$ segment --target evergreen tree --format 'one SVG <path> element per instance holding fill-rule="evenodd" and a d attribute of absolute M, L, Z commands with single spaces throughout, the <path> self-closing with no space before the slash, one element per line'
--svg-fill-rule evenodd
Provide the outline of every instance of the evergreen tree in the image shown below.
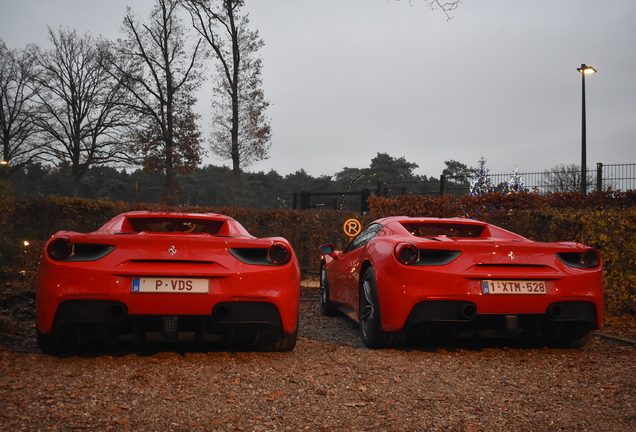
<path fill-rule="evenodd" d="M 516 166 L 509 181 L 504 185 L 503 193 L 508 194 L 516 193 L 521 192 L 525 190 L 525 186 L 522 178 L 518 171 Z"/>
<path fill-rule="evenodd" d="M 476 176 L 476 179 L 471 183 L 470 192 L 471 195 L 481 195 L 495 191 L 489 174 L 489 170 L 485 166 L 486 160 L 482 155 L 479 160 L 478 165 Z"/>

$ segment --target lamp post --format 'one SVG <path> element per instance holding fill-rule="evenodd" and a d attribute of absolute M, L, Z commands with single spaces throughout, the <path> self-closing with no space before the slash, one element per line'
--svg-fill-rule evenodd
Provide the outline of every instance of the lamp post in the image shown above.
<path fill-rule="evenodd" d="M 9 161 L 6 159 L 4 159 L 0 161 L 0 179 L 5 179 L 7 176 Z"/>
<path fill-rule="evenodd" d="M 580 68 L 576 69 L 581 73 L 582 79 L 582 119 L 581 152 L 581 193 L 585 195 L 587 192 L 587 186 L 586 151 L 586 113 L 585 90 L 585 75 L 597 72 L 595 68 L 582 64 Z"/>

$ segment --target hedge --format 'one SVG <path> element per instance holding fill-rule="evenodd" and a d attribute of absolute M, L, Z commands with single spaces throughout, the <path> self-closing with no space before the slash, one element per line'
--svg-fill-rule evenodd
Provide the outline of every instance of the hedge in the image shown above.
<path fill-rule="evenodd" d="M 344 248 L 349 240 L 343 230 L 343 222 L 354 217 L 364 225 L 379 217 L 394 215 L 450 217 L 468 217 L 492 223 L 537 241 L 577 241 L 599 248 L 604 261 L 604 281 L 608 313 L 619 313 L 636 310 L 636 193 L 604 192 L 584 196 L 577 193 L 542 196 L 530 192 L 512 195 L 489 194 L 478 197 L 468 196 L 457 198 L 452 196 L 432 197 L 402 196 L 394 199 L 372 196 L 369 201 L 371 211 L 365 214 L 332 210 L 268 210 L 230 207 L 169 207 L 157 204 L 133 204 L 121 202 L 99 201 L 78 198 L 14 199 L 9 192 L 0 194 L 0 232 L 2 239 L 0 246 L 0 265 L 3 269 L 2 276 L 7 280 L 20 272 L 31 278 L 37 266 L 38 255 L 46 239 L 60 229 L 82 232 L 93 231 L 115 215 L 132 210 L 203 212 L 214 212 L 228 215 L 236 219 L 252 234 L 258 237 L 281 236 L 289 240 L 297 253 L 302 271 L 311 274 L 318 274 L 320 257 L 317 247 L 323 243 L 333 243 L 339 248 Z M 23 246 L 23 240 L 29 240 L 30 246 Z"/>

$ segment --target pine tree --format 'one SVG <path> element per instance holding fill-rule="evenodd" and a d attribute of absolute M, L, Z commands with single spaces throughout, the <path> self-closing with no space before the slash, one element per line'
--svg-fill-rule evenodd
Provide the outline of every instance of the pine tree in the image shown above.
<path fill-rule="evenodd" d="M 479 160 L 478 165 L 476 176 L 476 179 L 471 183 L 470 192 L 471 195 L 481 195 L 495 191 L 489 174 L 489 170 L 485 166 L 486 160 L 482 155 Z"/>
<path fill-rule="evenodd" d="M 521 192 L 525 190 L 525 186 L 522 178 L 518 171 L 516 166 L 515 169 L 510 179 L 506 184 L 502 193 L 509 194 Z"/>

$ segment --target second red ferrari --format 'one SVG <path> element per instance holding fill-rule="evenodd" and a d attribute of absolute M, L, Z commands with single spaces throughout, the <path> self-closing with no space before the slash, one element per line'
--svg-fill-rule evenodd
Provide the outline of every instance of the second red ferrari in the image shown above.
<path fill-rule="evenodd" d="M 602 265 L 599 253 L 593 248 L 575 242 L 544 243 L 536 242 L 490 224 L 468 219 L 389 217 L 372 222 L 352 240 L 344 251 L 338 251 L 331 243 L 320 246 L 322 257 L 320 293 L 320 304 L 323 315 L 334 315 L 340 311 L 360 324 L 361 338 L 367 347 L 378 348 L 401 346 L 412 336 L 427 339 L 453 340 L 460 337 L 475 338 L 494 336 L 525 339 L 562 347 L 579 347 L 586 343 L 592 331 L 601 327 L 603 311 Z"/>

